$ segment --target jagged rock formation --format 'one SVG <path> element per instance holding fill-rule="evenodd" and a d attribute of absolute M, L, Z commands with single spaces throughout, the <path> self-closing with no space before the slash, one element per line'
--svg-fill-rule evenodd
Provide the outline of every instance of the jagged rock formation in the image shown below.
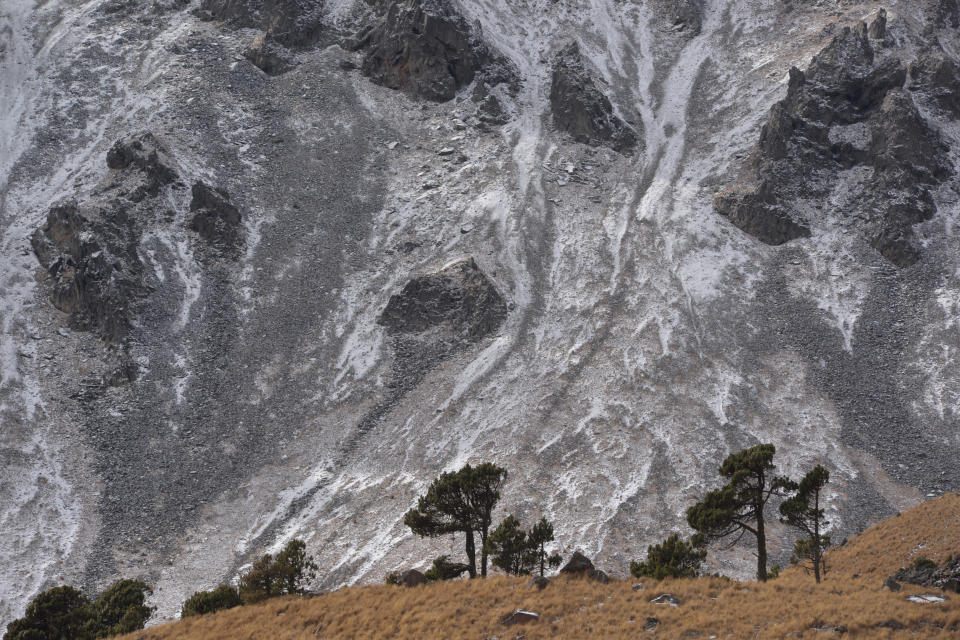
<path fill-rule="evenodd" d="M 919 260 L 919 249 L 912 240 L 912 225 L 931 218 L 937 210 L 930 192 L 951 175 L 947 149 L 936 130 L 921 116 L 910 94 L 903 90 L 907 69 L 898 57 L 880 55 L 871 42 L 869 32 L 881 38 L 886 34 L 885 15 L 879 15 L 869 29 L 863 21 L 853 28 L 846 27 L 813 59 L 806 72 L 791 68 L 786 98 L 772 108 L 757 145 L 738 182 L 717 195 L 714 207 L 737 227 L 773 246 L 811 235 L 811 228 L 834 224 L 855 229 L 883 256 L 899 267 L 908 267 Z M 947 68 L 939 69 L 933 60 L 916 64 L 918 83 L 942 87 L 937 95 L 945 100 L 955 82 Z M 805 202 L 814 202 L 819 214 L 801 214 Z"/>
<path fill-rule="evenodd" d="M 554 58 L 550 99 L 554 123 L 557 128 L 572 135 L 576 141 L 588 144 L 605 144 L 619 151 L 626 151 L 636 146 L 638 139 L 636 132 L 615 114 L 610 100 L 597 86 L 595 81 L 586 70 L 578 44 L 573 42 L 561 50 Z"/>
<path fill-rule="evenodd" d="M 485 76 L 480 82 L 493 86 L 505 82 L 516 82 L 508 64 L 494 54 L 483 40 L 480 32 L 469 24 L 448 0 L 400 0 L 389 3 L 381 20 L 358 39 L 357 48 L 366 49 L 361 71 L 376 84 L 403 91 L 413 96 L 438 102 L 449 101 L 461 89 L 472 83 L 478 74 L 484 72 Z"/>
<path fill-rule="evenodd" d="M 112 171 L 104 178 L 104 185 L 93 197 L 82 203 L 66 202 L 53 207 L 47 215 L 45 224 L 32 235 L 31 241 L 38 260 L 50 275 L 50 299 L 57 308 L 70 315 L 71 324 L 78 329 L 95 331 L 108 343 L 119 343 L 126 339 L 138 301 L 149 292 L 142 278 L 143 266 L 136 249 L 144 229 L 158 218 L 158 204 L 152 201 L 162 188 L 175 182 L 177 176 L 163 147 L 151 133 L 144 133 L 117 142 L 107 154 L 106 163 Z"/>
<path fill-rule="evenodd" d="M 197 14 L 203 19 L 224 21 L 236 27 L 258 28 L 264 31 L 268 43 L 296 49 L 301 49 L 313 46 L 318 42 L 323 32 L 323 0 L 203 0 Z"/>
<path fill-rule="evenodd" d="M 237 207 L 230 203 L 229 195 L 225 190 L 210 187 L 201 181 L 192 185 L 192 197 L 189 208 L 194 214 L 189 223 L 189 228 L 198 233 L 203 240 L 227 254 L 236 255 L 238 246 L 242 241 L 240 233 L 241 215 Z"/>

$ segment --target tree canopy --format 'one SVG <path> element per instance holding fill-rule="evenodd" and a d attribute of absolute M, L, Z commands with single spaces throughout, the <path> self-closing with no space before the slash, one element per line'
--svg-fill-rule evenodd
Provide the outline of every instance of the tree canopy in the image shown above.
<path fill-rule="evenodd" d="M 306 585 L 315 577 L 317 568 L 312 557 L 307 555 L 305 541 L 295 539 L 290 541 L 275 557 L 270 554 L 266 554 L 255 561 L 251 569 L 241 576 L 238 586 L 239 596 L 245 605 L 281 595 L 304 593 Z"/>
<path fill-rule="evenodd" d="M 491 463 L 483 463 L 473 467 L 468 464 L 456 472 L 445 472 L 432 482 L 426 493 L 418 499 L 417 507 L 405 513 L 404 522 L 416 535 L 430 537 L 454 533 L 465 533 L 465 548 L 471 577 L 476 577 L 477 573 L 475 534 L 481 537 L 481 562 L 480 575 L 485 576 L 487 572 L 487 539 L 492 520 L 492 512 L 501 495 L 501 490 L 507 475 L 506 470 Z"/>
<path fill-rule="evenodd" d="M 830 544 L 830 537 L 822 534 L 823 528 L 829 524 L 824 518 L 824 511 L 821 507 L 821 492 L 829 480 L 829 473 L 822 465 L 817 465 L 801 479 L 799 483 L 790 482 L 787 487 L 794 494 L 780 505 L 780 521 L 785 524 L 802 532 L 805 536 L 795 541 L 792 561 L 796 563 L 811 562 L 816 582 L 820 583 L 823 567 L 823 552 Z"/>
<path fill-rule="evenodd" d="M 767 559 L 764 509 L 772 495 L 782 495 L 789 482 L 786 478 L 774 476 L 775 466 L 773 462 L 775 447 L 771 444 L 761 444 L 729 455 L 724 461 L 719 470 L 720 475 L 727 479 L 727 483 L 719 489 L 708 492 L 702 501 L 689 508 L 686 514 L 688 523 L 698 534 L 697 543 L 710 543 L 736 534 L 737 538 L 730 545 L 736 544 L 744 534 L 749 533 L 756 537 L 757 551 L 757 577 L 761 582 L 767 579 Z"/>
<path fill-rule="evenodd" d="M 706 556 L 706 550 L 699 548 L 694 544 L 682 540 L 679 534 L 675 533 L 656 545 L 648 546 L 646 560 L 642 562 L 631 562 L 630 569 L 631 575 L 638 578 L 647 577 L 655 579 L 695 577 L 699 574 L 699 570 Z"/>

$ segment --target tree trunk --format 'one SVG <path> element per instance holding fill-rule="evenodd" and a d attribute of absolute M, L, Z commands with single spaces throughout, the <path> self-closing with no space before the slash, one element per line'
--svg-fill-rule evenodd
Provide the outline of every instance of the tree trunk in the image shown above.
<path fill-rule="evenodd" d="M 481 535 L 481 577 L 487 577 L 487 561 L 488 551 L 486 541 L 487 543 L 488 531 L 488 525 L 484 525 L 480 533 Z"/>
<path fill-rule="evenodd" d="M 814 570 L 815 582 L 820 585 L 821 579 L 821 544 L 819 530 L 819 491 L 816 491 L 815 494 L 813 551 Z"/>
<path fill-rule="evenodd" d="M 544 577 L 545 546 L 542 542 L 541 542 L 539 553 L 540 575 L 541 578 Z"/>
<path fill-rule="evenodd" d="M 475 547 L 474 534 L 473 530 L 469 529 L 466 532 L 466 553 L 468 558 L 469 572 L 470 578 L 474 578 L 477 576 L 476 561 L 476 551 Z"/>
<path fill-rule="evenodd" d="M 763 507 L 761 503 L 756 511 L 756 527 L 757 549 L 757 577 L 759 581 L 764 582 L 767 580 L 767 556 L 765 530 L 763 516 Z"/>

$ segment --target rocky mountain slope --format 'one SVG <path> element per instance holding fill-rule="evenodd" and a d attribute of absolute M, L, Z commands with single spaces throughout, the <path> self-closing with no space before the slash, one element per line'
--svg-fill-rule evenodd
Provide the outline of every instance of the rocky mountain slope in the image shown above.
<path fill-rule="evenodd" d="M 616 567 L 682 522 L 684 508 L 715 481 L 716 467 L 728 451 L 762 441 L 776 443 L 782 471 L 795 475 L 819 461 L 831 469 L 830 517 L 837 539 L 926 495 L 958 488 L 960 443 L 960 253 L 957 249 L 959 7 L 954 0 L 888 2 L 755 0 L 25 0 L 0 4 L 0 532 L 0 622 L 18 614 L 37 590 L 62 580 L 94 589 L 123 574 L 152 582 L 160 618 L 171 616 L 190 592 L 228 579 L 258 554 L 300 535 L 321 563 L 321 588 L 368 580 L 457 546 L 446 538 L 427 546 L 404 531 L 399 518 L 437 472 L 474 460 L 493 460 L 511 470 L 503 506 L 526 520 L 545 514 L 556 521 L 560 542 Z M 749 552 L 737 549 L 710 556 L 714 569 L 748 575 Z M 790 555 L 785 537 L 773 555 Z"/>

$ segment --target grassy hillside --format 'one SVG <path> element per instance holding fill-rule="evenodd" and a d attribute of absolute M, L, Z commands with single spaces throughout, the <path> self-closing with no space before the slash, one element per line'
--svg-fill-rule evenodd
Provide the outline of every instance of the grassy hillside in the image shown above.
<path fill-rule="evenodd" d="M 354 587 L 310 598 L 285 598 L 152 628 L 126 637 L 130 640 L 208 640 L 354 638 L 469 639 L 558 638 L 779 638 L 839 636 L 836 626 L 846 628 L 846 638 L 960 638 L 960 595 L 948 594 L 946 603 L 916 605 L 905 597 L 930 590 L 906 585 L 899 594 L 880 589 L 884 578 L 921 555 L 941 563 L 948 555 L 960 553 L 960 493 L 930 501 L 875 526 L 829 554 L 829 573 L 821 586 L 795 567 L 766 584 L 737 582 L 711 578 L 659 582 L 643 580 L 644 590 L 633 592 L 634 581 L 615 581 L 607 585 L 576 579 L 556 579 L 543 592 L 528 588 L 528 579 L 498 577 L 485 580 L 448 582 L 410 589 L 384 586 Z M 516 627 L 504 627 L 500 618 L 518 608 L 540 613 L 540 621 Z M 682 601 L 679 607 L 651 604 L 649 600 L 666 591 Z M 643 630 L 650 617 L 659 619 L 655 633 Z"/>

